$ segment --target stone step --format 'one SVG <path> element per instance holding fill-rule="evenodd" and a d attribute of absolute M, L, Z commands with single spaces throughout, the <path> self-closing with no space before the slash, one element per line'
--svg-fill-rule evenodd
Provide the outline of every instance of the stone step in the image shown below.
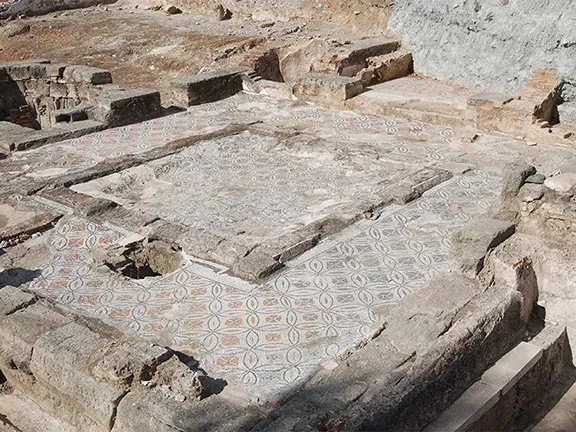
<path fill-rule="evenodd" d="M 366 91 L 347 102 L 346 106 L 354 111 L 372 115 L 380 115 L 406 118 L 410 120 L 456 127 L 470 126 L 474 125 L 474 120 L 469 118 L 468 99 L 475 93 L 471 90 L 455 86 L 450 84 L 413 76 L 409 76 L 378 84 L 369 87 L 369 91 Z"/>
<path fill-rule="evenodd" d="M 367 58 L 367 69 L 371 74 L 370 84 L 376 84 L 408 76 L 413 73 L 413 61 L 412 52 L 403 49 L 381 56 Z"/>
<path fill-rule="evenodd" d="M 503 430 L 533 402 L 538 399 L 544 389 L 550 388 L 556 381 L 561 373 L 570 362 L 565 355 L 569 352 L 568 338 L 565 327 L 550 326 L 545 328 L 529 342 L 522 342 L 501 358 L 489 369 L 447 409 L 425 428 L 423 432 L 451 432 Z"/>
<path fill-rule="evenodd" d="M 87 120 L 88 116 L 87 112 L 89 105 L 85 104 L 81 104 L 71 108 L 67 108 L 51 111 L 51 124 L 60 123 L 69 123 L 78 121 Z"/>

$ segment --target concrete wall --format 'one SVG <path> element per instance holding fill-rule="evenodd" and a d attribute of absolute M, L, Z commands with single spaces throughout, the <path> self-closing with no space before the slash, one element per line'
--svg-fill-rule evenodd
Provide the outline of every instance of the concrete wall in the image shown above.
<path fill-rule="evenodd" d="M 535 69 L 557 67 L 562 75 L 576 77 L 576 1 L 572 0 L 396 0 L 396 5 L 389 23 L 389 29 L 400 34 L 406 44 L 414 53 L 414 64 L 416 72 L 442 79 L 452 79 L 465 85 L 502 91 L 516 91 L 522 87 Z"/>

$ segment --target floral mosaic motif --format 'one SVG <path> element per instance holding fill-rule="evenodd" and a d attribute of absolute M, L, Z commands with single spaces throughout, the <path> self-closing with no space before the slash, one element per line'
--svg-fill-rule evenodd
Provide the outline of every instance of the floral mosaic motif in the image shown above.
<path fill-rule="evenodd" d="M 107 158 L 140 153 L 164 145 L 172 140 L 195 134 L 210 132 L 233 123 L 248 123 L 257 119 L 282 127 L 293 125 L 306 132 L 312 132 L 324 138 L 343 143 L 350 141 L 372 143 L 381 148 L 389 148 L 394 155 L 417 157 L 425 156 L 429 160 L 441 160 L 454 153 L 450 146 L 456 144 L 451 128 L 436 126 L 400 119 L 382 118 L 349 112 L 345 113 L 309 106 L 294 106 L 288 101 L 276 100 L 268 97 L 241 93 L 233 97 L 217 102 L 192 107 L 186 112 L 174 114 L 132 125 L 106 130 L 32 150 L 15 153 L 11 161 L 3 163 L 12 167 L 1 172 L 0 179 L 9 179 L 21 173 L 38 174 L 48 177 L 83 170 Z"/>
<path fill-rule="evenodd" d="M 430 192 L 420 199 L 406 206 L 396 207 L 376 221 L 365 221 L 349 236 L 325 249 L 313 250 L 300 263 L 293 265 L 261 287 L 224 283 L 217 273 L 211 278 L 195 273 L 192 265 L 171 274 L 143 283 L 92 268 L 91 249 L 116 243 L 121 234 L 78 217 L 69 216 L 60 221 L 50 240 L 55 257 L 29 288 L 70 308 L 98 317 L 142 337 L 159 341 L 193 355 L 205 369 L 215 376 L 274 392 L 292 384 L 313 372 L 321 360 L 341 353 L 370 331 L 381 318 L 377 314 L 378 307 L 396 302 L 406 295 L 424 287 L 429 279 L 446 267 L 451 234 L 474 215 L 487 207 L 494 197 L 491 192 L 498 182 L 498 178 L 475 171 Z"/>

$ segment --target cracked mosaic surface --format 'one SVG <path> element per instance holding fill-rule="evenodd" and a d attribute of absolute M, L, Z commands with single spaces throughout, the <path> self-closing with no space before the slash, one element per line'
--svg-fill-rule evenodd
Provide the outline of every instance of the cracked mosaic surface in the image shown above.
<path fill-rule="evenodd" d="M 31 285 L 31 289 L 75 310 L 104 319 L 139 336 L 164 343 L 194 355 L 209 373 L 268 392 L 278 391 L 297 382 L 314 371 L 319 362 L 342 352 L 368 333 L 378 322 L 378 307 L 396 302 L 407 294 L 425 286 L 426 281 L 446 267 L 450 235 L 476 214 L 483 211 L 495 197 L 492 191 L 499 178 L 480 172 L 473 172 L 433 190 L 420 199 L 406 206 L 392 206 L 376 221 L 362 221 L 302 256 L 276 277 L 261 286 L 255 286 L 214 273 L 198 272 L 196 263 L 189 265 L 172 274 L 143 281 L 131 280 L 113 274 L 105 269 L 91 270 L 91 249 L 116 243 L 121 234 L 78 217 L 69 216 L 60 221 L 50 240 L 54 255 L 53 261 Z"/>
<path fill-rule="evenodd" d="M 346 350 L 371 331 L 382 318 L 379 313 L 408 294 L 424 287 L 429 279 L 446 268 L 451 234 L 477 214 L 482 213 L 495 197 L 500 178 L 488 172 L 498 172 L 504 163 L 521 155 L 535 155 L 543 150 L 503 137 L 486 137 L 472 143 L 463 139 L 463 131 L 407 121 L 304 106 L 259 96 L 241 94 L 220 102 L 193 107 L 188 113 L 176 114 L 136 125 L 110 130 L 20 153 L 1 163 L 0 180 L 4 181 L 31 174 L 49 177 L 91 166 L 108 157 L 141 152 L 191 134 L 212 131 L 230 124 L 260 120 L 271 126 L 320 138 L 329 142 L 334 152 L 353 150 L 386 164 L 423 165 L 458 162 L 482 167 L 443 184 L 408 205 L 386 207 L 378 221 L 364 220 L 323 241 L 320 245 L 289 263 L 285 269 L 258 287 L 193 262 L 173 274 L 141 281 L 125 279 L 105 269 L 93 269 L 92 249 L 118 242 L 123 234 L 76 216 L 64 216 L 50 236 L 53 260 L 29 286 L 33 290 L 79 312 L 97 317 L 130 333 L 180 349 L 194 356 L 212 376 L 252 386 L 256 393 L 265 389 L 274 394 L 302 381 L 322 361 Z M 561 160 L 561 152 L 549 151 L 545 163 L 552 165 Z M 253 166 L 260 176 L 266 166 Z"/>

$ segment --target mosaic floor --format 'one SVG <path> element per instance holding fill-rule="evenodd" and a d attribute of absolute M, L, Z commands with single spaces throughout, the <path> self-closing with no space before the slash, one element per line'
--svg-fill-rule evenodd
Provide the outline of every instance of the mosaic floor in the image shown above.
<path fill-rule="evenodd" d="M 389 164 L 372 155 L 358 154 L 361 148 L 352 144 L 344 151 L 322 140 L 303 141 L 296 143 L 246 132 L 240 134 L 202 142 L 176 154 L 72 187 L 75 191 L 94 196 L 108 198 L 126 207 L 190 227 L 198 228 L 221 238 L 237 237 L 239 242 L 259 245 L 270 239 L 281 237 L 327 217 L 338 217 L 360 206 L 359 214 L 368 209 L 370 204 L 377 205 L 384 200 L 386 187 L 412 174 L 420 168 L 420 164 L 404 163 Z"/>
<path fill-rule="evenodd" d="M 247 393 L 264 398 L 279 397 L 317 369 L 319 363 L 349 348 L 383 321 L 382 311 L 408 294 L 424 287 L 428 279 L 447 268 L 447 255 L 451 234 L 474 216 L 483 212 L 498 193 L 499 173 L 504 163 L 521 155 L 529 161 L 544 150 L 509 138 L 488 136 L 471 143 L 464 131 L 395 119 L 364 116 L 349 112 L 327 110 L 259 96 L 241 94 L 226 100 L 196 107 L 189 111 L 126 127 L 106 131 L 20 153 L 0 163 L 0 181 L 6 182 L 29 176 L 49 178 L 93 166 L 104 159 L 161 146 L 174 139 L 216 130 L 232 123 L 245 123 L 259 120 L 272 127 L 314 136 L 329 142 L 334 152 L 344 154 L 352 148 L 384 164 L 429 165 L 459 163 L 478 168 L 440 185 L 409 205 L 386 207 L 378 220 L 363 220 L 328 238 L 287 265 L 285 269 L 258 286 L 226 275 L 225 269 L 209 263 L 197 261 L 168 276 L 131 281 L 104 269 L 93 269 L 92 249 L 117 242 L 126 234 L 73 215 L 64 216 L 49 236 L 53 259 L 29 285 L 31 289 L 72 309 L 99 318 L 128 332 L 184 351 L 195 357 L 209 374 L 243 388 Z M 563 154 L 550 149 L 544 162 L 556 167 Z"/>
<path fill-rule="evenodd" d="M 244 386 L 251 386 L 264 398 L 281 392 L 313 372 L 321 361 L 345 351 L 379 324 L 378 307 L 396 302 L 407 294 L 425 286 L 427 280 L 446 268 L 451 233 L 486 208 L 493 199 L 498 178 L 481 172 L 474 172 L 448 182 L 408 206 L 392 206 L 376 221 L 366 220 L 349 228 L 300 257 L 274 278 L 257 287 L 194 263 L 168 276 L 135 281 L 92 270 L 90 249 L 117 242 L 123 235 L 72 215 L 62 219 L 49 240 L 56 255 L 53 261 L 29 287 L 35 291 L 71 308 L 105 320 L 142 337 L 159 341 L 192 354 L 210 374 Z"/>

